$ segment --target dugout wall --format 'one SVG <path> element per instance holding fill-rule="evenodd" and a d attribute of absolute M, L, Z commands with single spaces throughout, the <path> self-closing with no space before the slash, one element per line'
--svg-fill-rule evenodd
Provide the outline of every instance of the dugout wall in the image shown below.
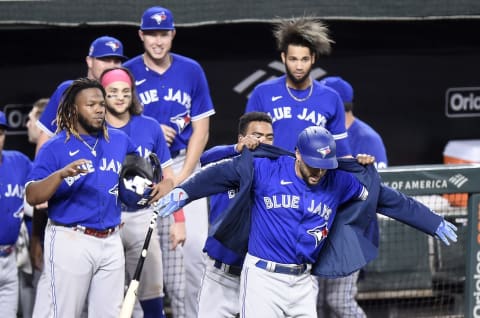
<path fill-rule="evenodd" d="M 480 196 L 480 165 L 430 165 L 391 167 L 380 171 L 383 183 L 417 199 L 456 225 L 458 229 L 458 242 L 447 247 L 438 240 L 423 234 L 404 225 L 385 217 L 379 217 L 380 231 L 380 240 L 379 257 L 365 267 L 358 283 L 359 292 L 357 299 L 366 312 L 368 317 L 478 317 L 480 313 L 479 295 L 480 291 L 480 234 L 479 230 Z M 467 206 L 459 206 L 456 196 L 465 195 L 466 192 L 469 197 Z"/>

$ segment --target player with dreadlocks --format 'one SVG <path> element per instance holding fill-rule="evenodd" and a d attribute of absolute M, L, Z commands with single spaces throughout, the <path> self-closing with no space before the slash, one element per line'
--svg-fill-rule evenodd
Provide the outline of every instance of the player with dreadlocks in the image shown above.
<path fill-rule="evenodd" d="M 275 139 L 273 144 L 294 152 L 297 139 L 297 137 L 304 128 L 311 126 L 323 126 L 331 132 L 337 145 L 337 156 L 341 157 L 351 155 L 345 124 L 345 115 L 342 101 L 336 92 L 311 78 L 311 70 L 319 57 L 330 53 L 332 40 L 330 39 L 327 26 L 317 19 L 310 16 L 281 20 L 274 24 L 273 33 L 285 67 L 286 75 L 265 82 L 257 85 L 247 103 L 246 112 L 259 111 L 271 114 Z"/>
<path fill-rule="evenodd" d="M 124 257 L 123 248 L 118 231 L 120 227 L 120 204 L 117 199 L 119 172 L 123 161 L 128 153 L 134 153 L 136 148 L 127 135 L 121 131 L 108 128 L 105 123 L 105 90 L 98 81 L 82 78 L 74 81 L 66 91 L 57 111 L 58 132 L 40 150 L 36 158 L 26 186 L 26 199 L 32 205 L 48 201 L 48 224 L 45 232 L 44 253 L 44 269 L 38 285 L 38 291 L 34 308 L 34 317 L 80 317 L 84 304 L 88 303 L 88 316 L 109 317 L 118 317 L 124 290 Z"/>

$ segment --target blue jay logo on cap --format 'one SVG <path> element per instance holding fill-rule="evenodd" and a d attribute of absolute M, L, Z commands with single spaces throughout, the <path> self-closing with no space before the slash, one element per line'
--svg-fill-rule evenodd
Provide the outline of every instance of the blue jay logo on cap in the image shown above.
<path fill-rule="evenodd" d="M 108 41 L 110 42 L 106 42 L 105 45 L 110 47 L 114 53 L 117 49 L 121 48 L 120 47 L 119 43 L 112 41 Z"/>
<path fill-rule="evenodd" d="M 151 19 L 154 19 L 158 25 L 159 25 L 168 18 L 165 12 L 163 11 L 158 13 L 157 13 L 151 16 Z"/>
<path fill-rule="evenodd" d="M 325 147 L 316 149 L 318 150 L 316 151 L 322 155 L 322 158 L 324 158 L 329 154 L 331 153 L 331 150 L 329 146 L 327 146 Z"/>

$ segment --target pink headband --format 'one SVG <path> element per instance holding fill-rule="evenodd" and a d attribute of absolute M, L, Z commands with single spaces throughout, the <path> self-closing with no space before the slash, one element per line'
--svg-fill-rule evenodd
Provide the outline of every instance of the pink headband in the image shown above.
<path fill-rule="evenodd" d="M 104 74 L 101 79 L 101 83 L 103 87 L 106 87 L 112 83 L 115 82 L 119 81 L 128 83 L 131 87 L 132 86 L 132 82 L 130 77 L 129 76 L 124 70 L 120 69 L 114 69 Z"/>

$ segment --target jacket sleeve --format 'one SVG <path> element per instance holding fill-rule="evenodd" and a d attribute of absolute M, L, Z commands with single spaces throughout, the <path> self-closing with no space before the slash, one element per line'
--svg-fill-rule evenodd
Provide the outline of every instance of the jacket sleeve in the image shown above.
<path fill-rule="evenodd" d="M 206 166 L 179 185 L 179 187 L 185 190 L 189 197 L 189 202 L 200 198 L 227 191 L 230 189 L 238 187 L 240 183 L 241 176 L 235 167 L 240 157 L 236 157 L 231 159 L 226 159 Z"/>
<path fill-rule="evenodd" d="M 396 190 L 382 184 L 381 186 L 378 203 L 378 213 L 385 215 L 415 228 L 427 234 L 434 235 L 436 230 L 443 219 L 442 217 L 423 204 L 414 199 L 403 194 Z"/>
<path fill-rule="evenodd" d="M 224 145 L 220 146 L 216 146 L 209 149 L 202 154 L 200 158 L 200 162 L 202 167 L 210 163 L 223 159 L 232 157 L 236 155 L 239 155 L 235 148 L 236 145 Z"/>

